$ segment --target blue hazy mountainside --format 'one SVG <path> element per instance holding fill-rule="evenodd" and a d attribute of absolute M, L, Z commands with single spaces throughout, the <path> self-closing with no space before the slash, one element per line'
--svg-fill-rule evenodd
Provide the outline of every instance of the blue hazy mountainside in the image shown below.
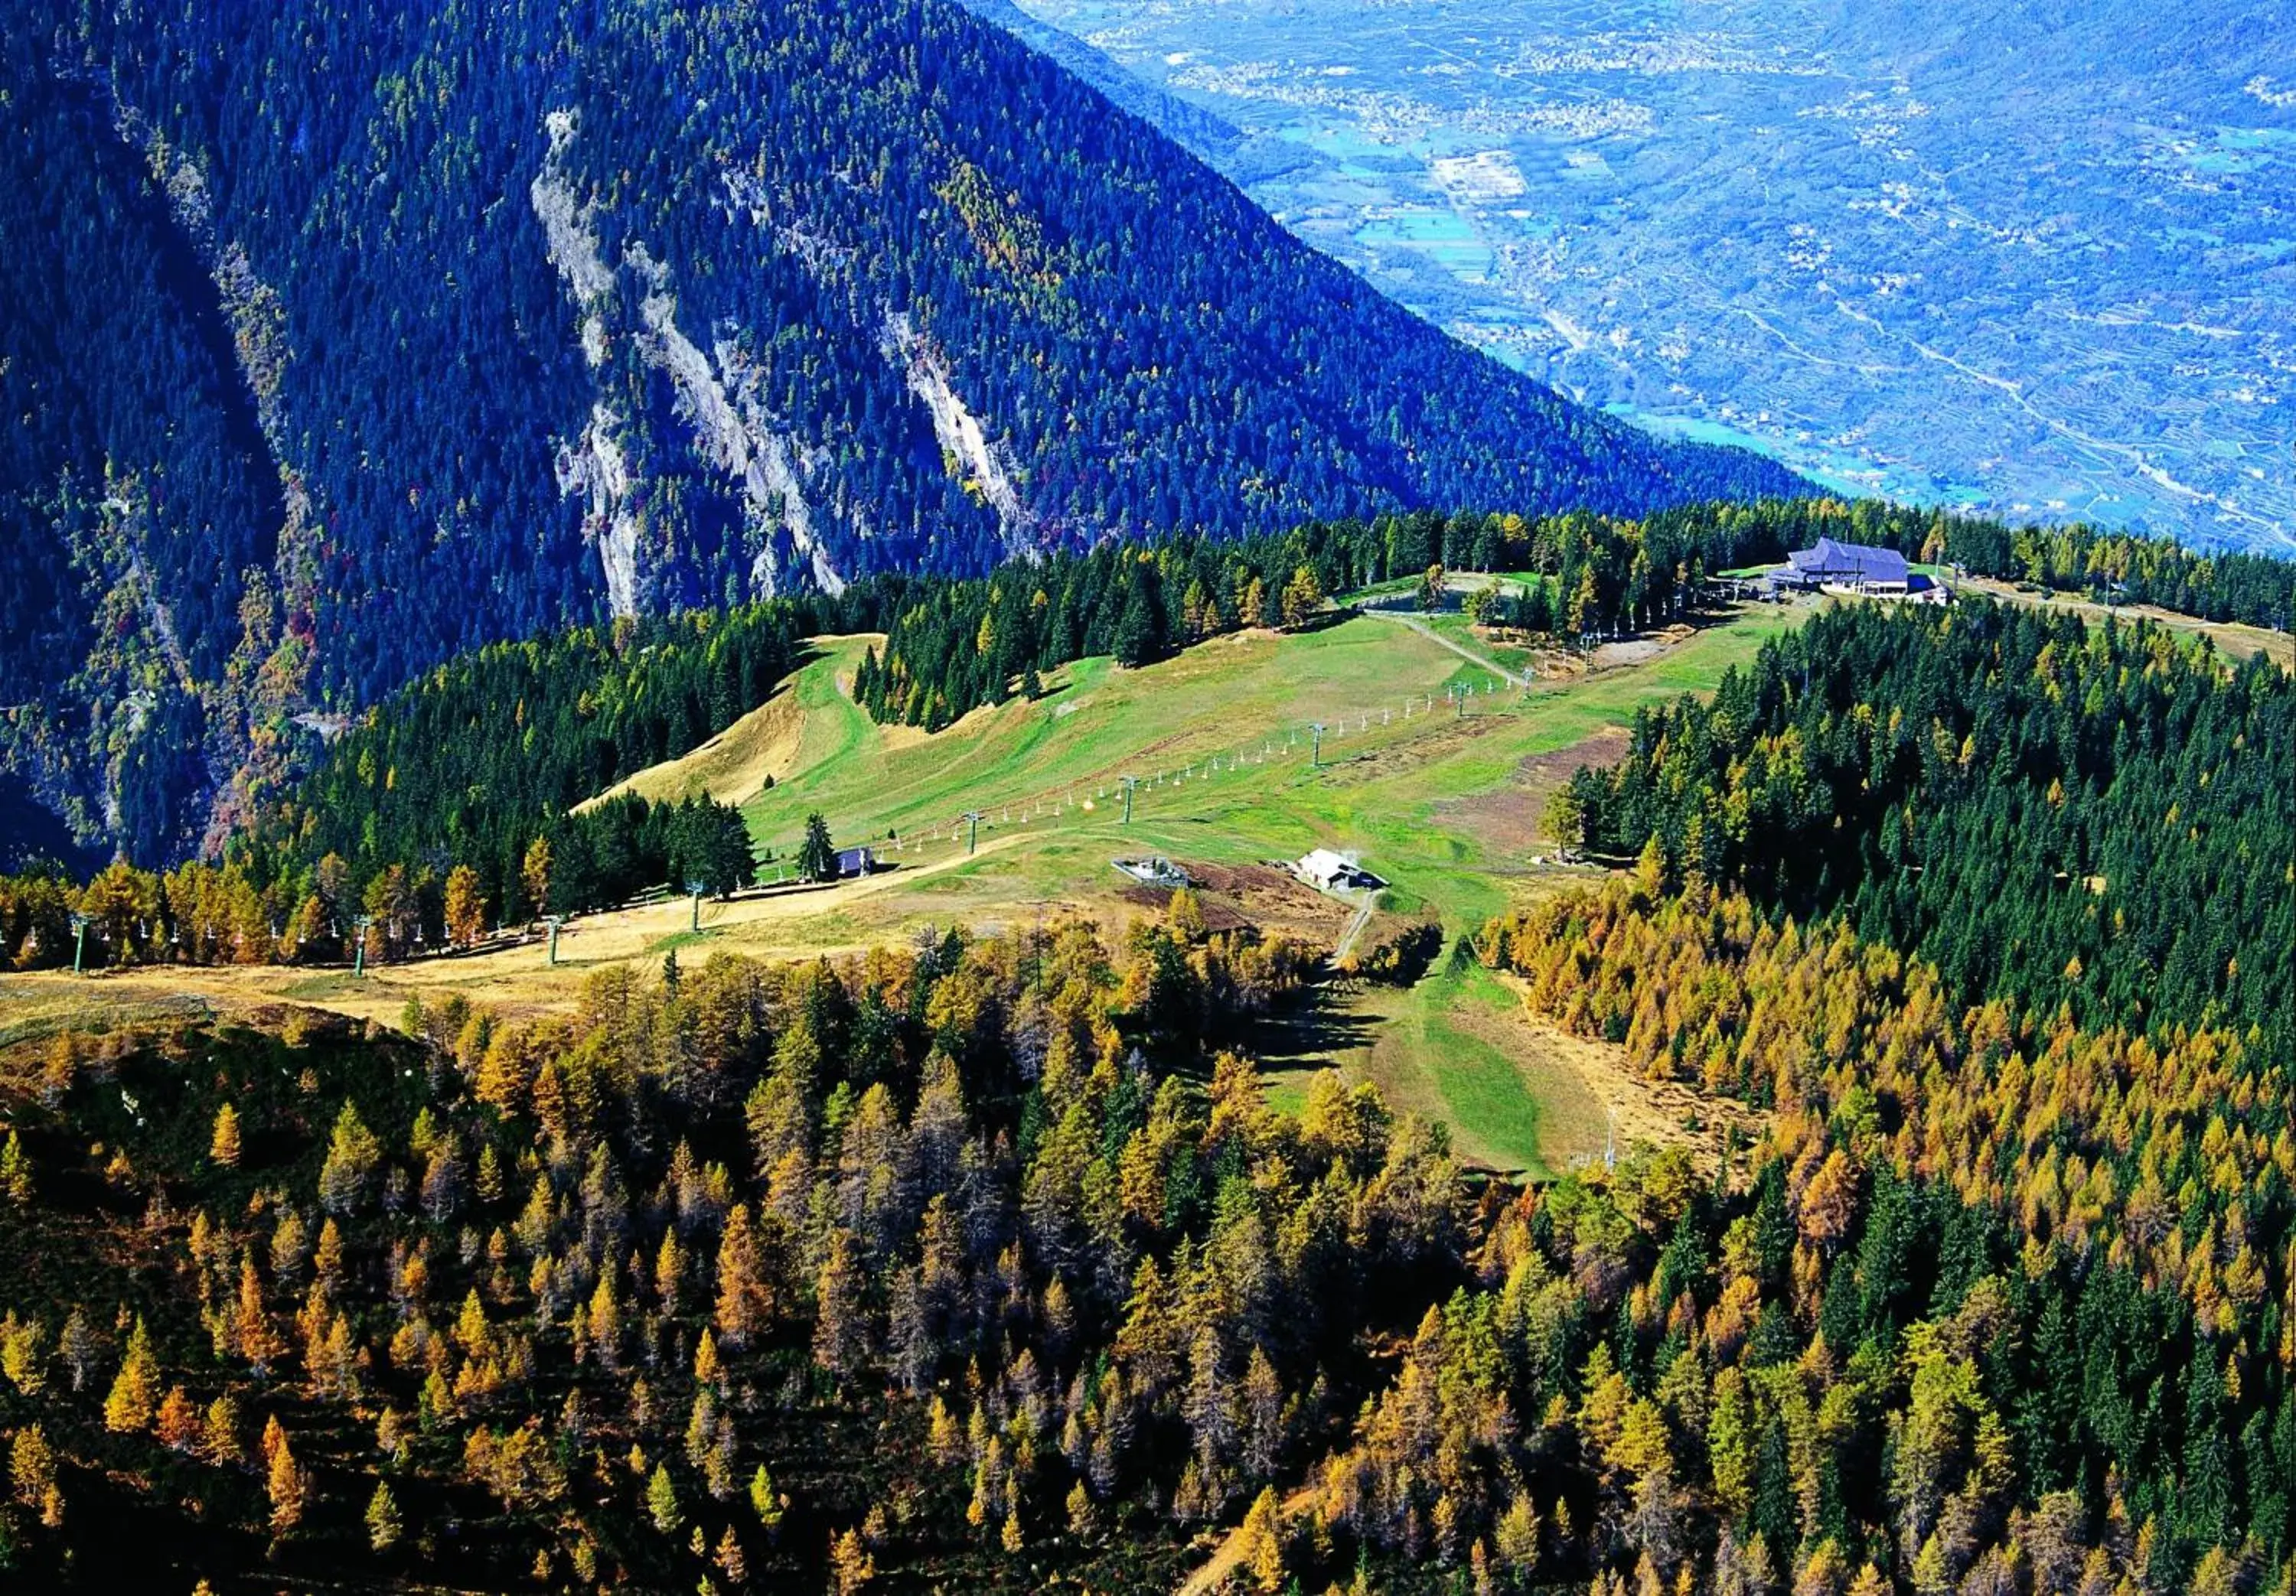
<path fill-rule="evenodd" d="M 900 569 L 973 574 L 1010 555 L 1125 536 L 1282 530 L 1306 517 L 1439 505 L 1621 512 L 1808 487 L 1760 455 L 1660 438 L 1583 407 L 1444 335 L 1295 238 L 1178 145 L 1052 61 L 943 0 L 693 7 L 670 0 L 404 9 L 325 0 L 189 6 L 128 0 L 95 8 L 35 3 L 0 41 L 0 759 L 75 826 L 154 860 L 217 841 L 299 742 L 459 651 L 563 625 L 716 604 Z M 1127 101 L 1203 139 L 1204 119 L 1135 92 Z"/>
<path fill-rule="evenodd" d="M 1818 0 L 1292 0 L 1245 6 L 1210 0 L 1019 0 L 1039 23 L 1058 26 L 1228 130 L 1196 147 L 1295 231 L 1453 331 L 1591 402 L 1705 438 L 1746 439 L 1841 485 L 2035 518 L 2084 518 L 2208 544 L 2287 549 L 2296 539 L 2296 11 L 2285 3 L 1827 4 Z"/>

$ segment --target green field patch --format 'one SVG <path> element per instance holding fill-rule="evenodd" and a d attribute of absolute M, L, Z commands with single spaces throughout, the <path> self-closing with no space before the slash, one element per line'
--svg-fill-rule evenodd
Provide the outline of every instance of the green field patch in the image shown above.
<path fill-rule="evenodd" d="M 1534 864 L 1530 823 L 1482 824 L 1472 800 L 1521 786 L 1529 762 L 1551 757 L 1549 781 L 1583 744 L 1601 757 L 1642 704 L 1707 690 L 1808 612 L 1755 606 L 1696 632 L 1649 659 L 1486 693 L 1492 674 L 1393 618 L 1352 618 L 1305 634 L 1225 636 L 1143 669 L 1091 659 L 1053 675 L 1045 697 L 980 709 L 938 734 L 872 723 L 846 689 L 870 639 L 825 639 L 792 688 L 809 715 L 792 772 L 744 808 L 758 841 L 786 853 L 817 809 L 840 844 L 871 843 L 898 868 L 815 914 L 774 923 L 775 944 L 842 948 L 907 935 L 928 923 L 996 924 L 1070 909 L 1116 922 L 1144 911 L 1110 861 L 1148 853 L 1224 868 L 1292 859 L 1317 846 L 1353 852 L 1387 880 L 1385 915 L 1439 920 L 1452 944 L 1491 916 L 1584 879 L 1584 872 Z M 1439 966 L 1414 987 L 1326 995 L 1255 1036 L 1272 1101 L 1296 1106 L 1316 1069 L 1337 1064 L 1350 1078 L 1375 1081 L 1396 1106 L 1451 1125 L 1462 1158 L 1495 1169 L 1544 1174 L 1542 1076 L 1519 1052 L 1513 997 L 1479 969 Z M 1462 615 L 1445 612 L 1421 623 L 1488 655 Z M 965 855 L 966 811 L 981 811 L 978 855 Z M 1126 825 L 1120 780 L 1139 779 Z M 1316 721 L 1324 724 L 1320 765 L 1310 762 Z M 1462 709 L 1444 692 L 1473 687 Z"/>
<path fill-rule="evenodd" d="M 1295 1114 L 1303 1106 L 1310 1081 L 1322 1068 L 1338 1068 L 1346 1080 L 1374 1084 L 1393 1109 L 1444 1123 L 1460 1158 L 1479 1166 L 1538 1178 L 1552 1173 L 1541 1149 L 1542 1108 L 1519 1062 L 1480 1028 L 1468 1028 L 1462 1020 L 1512 1013 L 1516 1000 L 1496 979 L 1476 965 L 1456 970 L 1439 962 L 1436 970 L 1409 989 L 1372 986 L 1355 991 L 1325 987 L 1306 1011 L 1274 1021 L 1255 1036 L 1270 1105 Z"/>

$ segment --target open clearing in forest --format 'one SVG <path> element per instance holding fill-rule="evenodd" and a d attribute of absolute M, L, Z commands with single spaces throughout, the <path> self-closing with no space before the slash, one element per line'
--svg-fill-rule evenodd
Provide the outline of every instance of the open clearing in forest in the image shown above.
<path fill-rule="evenodd" d="M 2211 622 L 2149 605 L 2106 606 L 2062 593 L 2030 593 L 2010 583 L 1988 579 L 1969 578 L 1954 583 L 1957 588 L 2019 605 L 2072 611 L 2090 622 L 2110 618 L 2148 619 L 2182 635 L 2205 637 L 2227 658 L 2238 661 L 2261 653 L 2284 667 L 2296 667 L 2296 638 L 2284 632 L 2272 631 L 2236 622 Z"/>
<path fill-rule="evenodd" d="M 631 792 L 653 802 L 676 802 L 701 793 L 720 803 L 741 806 L 765 790 L 768 782 L 783 780 L 801 757 L 806 715 L 794 692 L 784 683 L 769 700 L 685 756 L 641 771 L 590 800 L 583 807 Z"/>
<path fill-rule="evenodd" d="M 774 958 L 853 952 L 957 922 L 987 931 L 1086 916 L 1112 930 L 1161 912 L 1168 894 L 1142 888 L 1111 868 L 1114 857 L 1162 854 L 1197 873 L 1210 924 L 1252 923 L 1334 946 L 1352 910 L 1265 866 L 1322 846 L 1356 854 L 1390 883 L 1362 939 L 1367 948 L 1413 920 L 1440 922 L 1446 954 L 1409 989 L 1328 987 L 1282 1023 L 1263 1027 L 1273 1095 L 1293 1101 L 1311 1069 L 1335 1062 L 1352 1078 L 1375 1081 L 1397 1104 L 1447 1121 L 1462 1156 L 1492 1168 L 1547 1174 L 1602 1147 L 1602 1100 L 1573 1060 L 1529 1042 L 1515 994 L 1450 949 L 1495 913 L 1597 875 L 1545 861 L 1538 806 L 1579 763 L 1613 757 L 1637 705 L 1705 689 L 1808 611 L 1755 606 L 1669 642 L 1645 661 L 1510 688 L 1437 638 L 1384 619 L 1349 618 L 1300 636 L 1257 632 L 1218 639 L 1143 670 L 1091 659 L 1054 675 L 1043 697 L 978 710 L 939 734 L 876 724 L 849 697 L 855 667 L 878 637 L 828 637 L 767 705 L 693 754 L 631 778 L 631 790 L 668 798 L 699 789 L 740 801 L 767 863 L 764 887 L 701 908 L 698 934 L 685 897 L 578 918 L 563 931 L 554 968 L 541 938 L 368 973 L 260 967 L 11 978 L 10 994 L 46 994 L 59 984 L 124 1013 L 197 997 L 225 1010 L 290 1001 L 393 1024 L 410 994 L 435 1000 L 455 991 L 510 1012 L 570 1008 L 589 970 L 617 962 L 698 961 L 720 949 Z M 840 846 L 872 845 L 891 869 L 820 888 L 774 882 L 816 810 Z M 1448 615 L 1433 618 L 1474 648 L 1488 647 Z M 967 853 L 965 811 L 980 813 L 976 852 Z M 1322 765 L 1311 764 L 1312 723 L 1324 723 Z M 1128 827 L 1119 783 L 1138 779 Z M 1446 692 L 1472 690 L 1463 716 Z"/>

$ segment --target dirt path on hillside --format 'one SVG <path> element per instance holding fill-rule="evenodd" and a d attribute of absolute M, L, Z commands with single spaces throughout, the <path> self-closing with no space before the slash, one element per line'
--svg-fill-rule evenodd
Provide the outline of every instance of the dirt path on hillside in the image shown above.
<path fill-rule="evenodd" d="M 433 1000 L 457 991 L 508 1016 L 572 1009 L 589 972 L 601 965 L 648 958 L 658 943 L 685 931 L 691 911 L 684 896 L 655 903 L 583 915 L 569 922 L 561 937 L 559 964 L 547 965 L 545 940 L 537 937 L 480 953 L 370 966 L 362 980 L 340 967 L 242 966 L 139 966 L 78 978 L 58 970 L 10 977 L 10 994 L 42 996 L 73 994 L 75 1002 L 137 1008 L 187 996 L 202 998 L 226 1011 L 285 1002 L 392 1024 L 411 995 Z M 826 887 L 765 887 L 703 904 L 702 929 L 723 937 L 715 945 L 759 957 L 832 956 L 865 951 L 875 939 L 857 928 L 849 937 L 777 939 L 777 933 L 992 856 L 1027 839 L 1016 833 L 982 840 L 975 854 L 954 847 L 940 857 Z"/>
<path fill-rule="evenodd" d="M 1245 1551 L 1242 1528 L 1240 1525 L 1225 1537 L 1208 1561 L 1176 1588 L 1175 1596 L 1210 1596 L 1228 1577 L 1241 1570 Z M 1279 1517 L 1286 1522 L 1303 1514 L 1316 1499 L 1316 1492 L 1314 1486 L 1302 1486 L 1280 1502 Z"/>
<path fill-rule="evenodd" d="M 1337 964 L 1347 958 L 1372 918 L 1378 896 L 1376 891 L 1364 894 L 1346 928 L 1332 956 L 1332 963 Z"/>
<path fill-rule="evenodd" d="M 1490 671 L 1513 686 L 1527 687 L 1532 683 L 1529 678 L 1501 665 L 1495 660 L 1436 632 L 1408 613 L 1388 610 L 1366 609 L 1360 613 L 1383 618 L 1405 626 L 1430 641 L 1480 667 Z"/>
<path fill-rule="evenodd" d="M 1555 1141 L 1549 1164 L 1559 1171 L 1572 1163 L 1598 1161 L 1607 1147 L 1621 1155 L 1636 1142 L 1687 1148 L 1702 1172 L 1710 1175 L 1722 1169 L 1726 1131 L 1734 1125 L 1742 1143 L 1759 1135 L 1767 1117 L 1735 1099 L 1718 1096 L 1681 1080 L 1650 1081 L 1636 1068 L 1623 1046 L 1573 1035 L 1530 1009 L 1526 1000 L 1501 1021 L 1511 1038 L 1507 1044 L 1531 1074 L 1546 1077 L 1552 1124 L 1541 1126 L 1542 1152 L 1551 1130 Z M 1501 972 L 1498 978 L 1521 1001 L 1527 994 L 1521 979 Z"/>

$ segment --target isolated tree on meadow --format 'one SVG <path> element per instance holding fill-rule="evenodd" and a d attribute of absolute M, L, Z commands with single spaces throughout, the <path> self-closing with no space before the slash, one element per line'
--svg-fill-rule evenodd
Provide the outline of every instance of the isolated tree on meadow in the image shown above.
<path fill-rule="evenodd" d="M 1543 815 L 1543 829 L 1564 848 L 1583 847 L 1586 833 L 1585 807 L 1579 797 L 1567 787 L 1556 790 L 1548 798 Z"/>
<path fill-rule="evenodd" d="M 1165 924 L 1176 940 L 1191 945 L 1201 940 L 1207 929 L 1200 901 L 1193 888 L 1184 886 L 1175 888 L 1166 907 Z"/>

